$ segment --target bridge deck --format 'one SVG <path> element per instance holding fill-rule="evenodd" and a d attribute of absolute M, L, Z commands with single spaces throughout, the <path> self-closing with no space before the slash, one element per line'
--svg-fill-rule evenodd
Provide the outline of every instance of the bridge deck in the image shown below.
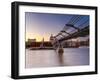
<path fill-rule="evenodd" d="M 66 37 L 60 39 L 57 41 L 61 41 L 70 39 L 78 37 L 83 37 L 87 35 L 89 35 L 89 26 L 86 27 L 77 32 L 71 34 Z"/>

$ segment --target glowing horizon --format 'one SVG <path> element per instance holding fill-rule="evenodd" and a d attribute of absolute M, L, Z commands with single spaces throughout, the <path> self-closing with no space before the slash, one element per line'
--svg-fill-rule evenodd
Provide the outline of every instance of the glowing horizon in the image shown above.
<path fill-rule="evenodd" d="M 41 36 L 37 34 L 33 35 L 32 33 L 26 33 L 26 41 L 29 39 L 36 39 L 37 42 L 39 42 L 43 40 L 44 37 L 44 41 L 49 41 L 49 37 L 51 36 Z"/>

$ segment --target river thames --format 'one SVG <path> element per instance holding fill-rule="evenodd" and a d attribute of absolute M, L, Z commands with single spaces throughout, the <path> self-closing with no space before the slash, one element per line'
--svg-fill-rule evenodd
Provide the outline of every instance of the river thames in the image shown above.
<path fill-rule="evenodd" d="M 53 67 L 68 66 L 78 66 L 85 65 L 89 65 L 89 48 L 87 47 L 84 47 L 80 48 L 64 48 L 64 53 L 62 54 L 58 54 L 57 51 L 53 50 L 34 50 L 26 49 L 25 62 L 25 67 L 28 68 L 44 67 Z"/>

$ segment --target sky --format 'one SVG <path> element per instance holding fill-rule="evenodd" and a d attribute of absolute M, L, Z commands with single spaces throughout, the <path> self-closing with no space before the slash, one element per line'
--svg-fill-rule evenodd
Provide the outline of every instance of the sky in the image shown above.
<path fill-rule="evenodd" d="M 39 13 L 29 12 L 25 12 L 25 18 L 26 34 L 26 41 L 29 39 L 36 39 L 36 41 L 42 41 L 42 40 L 44 37 L 44 41 L 49 41 L 49 39 L 52 33 L 54 36 L 56 35 L 64 28 L 65 24 L 70 23 L 73 21 L 74 22 L 75 22 L 77 21 L 73 19 L 72 21 L 71 19 L 77 16 L 78 16 L 80 15 L 65 14 L 59 14 L 43 13 Z M 80 19 L 78 19 L 80 20 L 76 22 L 78 23 L 74 23 L 75 26 L 79 28 L 82 28 L 82 26 L 79 26 L 83 23 L 86 22 L 85 25 L 89 24 L 89 16 L 87 15 L 81 15 Z"/>

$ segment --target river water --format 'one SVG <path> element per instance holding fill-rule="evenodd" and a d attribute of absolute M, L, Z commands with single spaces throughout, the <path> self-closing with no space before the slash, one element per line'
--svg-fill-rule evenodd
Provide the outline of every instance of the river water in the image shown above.
<path fill-rule="evenodd" d="M 85 65 L 89 65 L 89 48 L 85 47 L 83 48 L 64 48 L 64 53 L 62 54 L 58 54 L 57 51 L 53 50 L 34 50 L 26 49 L 26 54 L 25 58 L 26 56 L 25 61 L 26 59 L 25 63 L 25 67 L 27 68 L 42 67 L 50 67 L 65 66 L 74 66 Z"/>

